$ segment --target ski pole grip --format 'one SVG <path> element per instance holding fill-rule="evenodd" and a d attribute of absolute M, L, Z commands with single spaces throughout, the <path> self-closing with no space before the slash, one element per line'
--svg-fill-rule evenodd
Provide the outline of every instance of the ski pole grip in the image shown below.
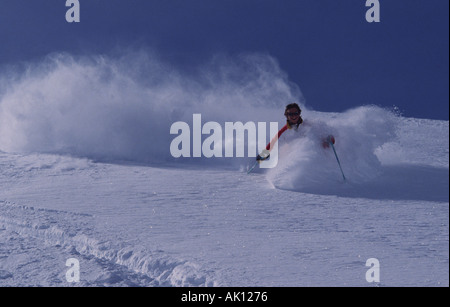
<path fill-rule="evenodd" d="M 327 142 L 334 145 L 335 143 L 335 139 L 333 135 L 329 135 L 327 138 Z"/>

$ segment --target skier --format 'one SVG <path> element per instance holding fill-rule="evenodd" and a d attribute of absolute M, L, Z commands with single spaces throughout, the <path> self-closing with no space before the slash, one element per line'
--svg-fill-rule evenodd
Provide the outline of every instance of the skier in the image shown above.
<path fill-rule="evenodd" d="M 301 115 L 301 109 L 297 103 L 291 103 L 286 106 L 284 114 L 287 120 L 286 125 L 280 129 L 276 136 L 274 136 L 270 143 L 266 147 L 255 159 L 260 162 L 266 160 L 270 158 L 270 152 L 275 144 L 284 132 L 292 128 L 294 131 L 298 131 L 299 127 L 303 122 Z M 330 144 L 335 144 L 335 140 L 334 136 L 330 135 L 322 141 L 322 146 L 325 148 L 329 148 Z"/>
<path fill-rule="evenodd" d="M 285 126 L 279 130 L 278 134 L 276 135 L 261 153 L 257 156 L 256 160 L 259 161 L 267 160 L 270 156 L 270 152 L 275 144 L 283 133 L 289 129 L 294 129 L 294 131 L 298 131 L 299 127 L 303 122 L 301 115 L 301 109 L 297 103 L 291 103 L 286 106 L 284 114 L 287 120 L 287 122 Z"/>
<path fill-rule="evenodd" d="M 294 129 L 294 131 L 298 131 L 299 126 L 304 122 L 301 116 L 301 110 L 297 103 L 292 103 L 286 106 L 284 115 L 286 116 L 287 122 L 285 126 L 275 135 L 271 141 L 261 153 L 256 158 L 255 165 L 247 172 L 249 173 L 253 170 L 256 165 L 262 161 L 266 160 L 270 158 L 270 152 L 273 148 L 275 144 L 284 132 L 290 129 Z M 324 149 L 331 147 L 334 153 L 343 177 L 344 181 L 346 181 L 346 178 L 342 169 L 341 164 L 337 155 L 336 151 L 334 147 L 335 139 L 333 135 L 328 135 L 326 138 L 322 139 L 322 145 Z"/>

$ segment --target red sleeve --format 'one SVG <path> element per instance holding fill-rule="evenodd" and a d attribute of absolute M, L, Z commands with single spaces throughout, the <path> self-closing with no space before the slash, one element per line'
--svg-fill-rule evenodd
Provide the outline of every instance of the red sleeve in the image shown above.
<path fill-rule="evenodd" d="M 267 150 L 271 151 L 271 150 L 276 142 L 277 142 L 281 135 L 288 129 L 288 125 L 287 124 L 281 129 L 280 129 L 278 133 L 274 136 L 269 144 L 267 144 L 266 149 Z"/>

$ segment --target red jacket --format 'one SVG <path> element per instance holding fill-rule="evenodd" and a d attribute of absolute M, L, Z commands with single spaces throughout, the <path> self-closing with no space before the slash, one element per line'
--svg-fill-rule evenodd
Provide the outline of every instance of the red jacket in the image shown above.
<path fill-rule="evenodd" d="M 268 145 L 267 143 L 266 150 L 267 150 L 271 151 L 273 147 L 283 133 L 287 130 L 291 128 L 292 127 L 288 124 L 287 124 L 282 128 L 281 128 L 277 134 L 272 139 Z"/>

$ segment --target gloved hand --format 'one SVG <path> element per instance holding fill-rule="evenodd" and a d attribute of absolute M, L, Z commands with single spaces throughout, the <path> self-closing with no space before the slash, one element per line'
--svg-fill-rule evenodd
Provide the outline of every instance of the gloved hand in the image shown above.
<path fill-rule="evenodd" d="M 326 139 L 323 140 L 322 145 L 324 149 L 325 147 L 325 149 L 330 147 L 330 145 L 334 145 L 335 143 L 335 139 L 333 135 L 329 135 Z"/>
<path fill-rule="evenodd" d="M 256 158 L 257 161 L 262 161 L 266 160 L 270 158 L 270 151 L 266 149 L 264 149 Z"/>

